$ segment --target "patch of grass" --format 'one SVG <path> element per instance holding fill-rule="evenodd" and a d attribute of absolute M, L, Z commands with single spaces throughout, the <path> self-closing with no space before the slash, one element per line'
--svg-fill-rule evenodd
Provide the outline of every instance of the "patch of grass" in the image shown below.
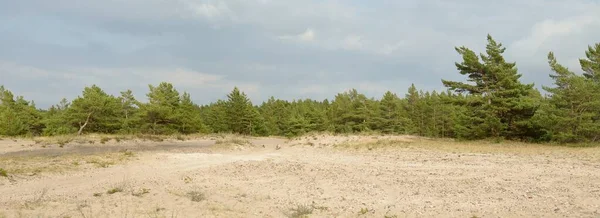
<path fill-rule="evenodd" d="M 136 155 L 131 151 L 126 149 L 127 150 L 124 150 L 122 151 L 123 155 L 127 157 L 132 157 Z"/>
<path fill-rule="evenodd" d="M 246 139 L 240 138 L 227 138 L 229 139 L 224 139 L 216 140 L 215 143 L 217 145 L 225 145 L 229 144 L 238 145 L 243 145 L 250 144 L 250 141 Z"/>
<path fill-rule="evenodd" d="M 191 191 L 187 193 L 186 192 L 186 196 L 191 199 L 190 200 L 194 202 L 198 202 L 202 201 L 206 199 L 205 194 L 199 191 Z"/>
<path fill-rule="evenodd" d="M 112 165 L 116 164 L 112 161 L 103 160 L 99 159 L 93 159 L 86 162 L 94 164 L 97 166 L 103 168 L 107 168 L 111 165 Z"/>
<path fill-rule="evenodd" d="M 369 209 L 367 208 L 361 208 L 361 210 L 357 213 L 360 215 L 364 215 L 368 213 L 369 211 Z"/>
<path fill-rule="evenodd" d="M 375 141 L 357 142 L 346 142 L 338 144 L 333 145 L 339 148 L 345 148 L 362 149 L 366 149 L 370 150 L 384 148 L 389 147 L 404 148 L 409 147 L 407 146 L 413 142 L 406 141 L 404 140 L 384 139 L 379 139 Z"/>
<path fill-rule="evenodd" d="M 187 139 L 185 137 L 181 135 L 178 135 L 177 134 L 176 139 L 180 141 L 184 141 Z"/>
<path fill-rule="evenodd" d="M 104 194 L 99 192 L 98 193 L 94 193 L 93 196 L 96 197 L 100 197 Z"/>
<path fill-rule="evenodd" d="M 186 176 L 183 178 L 184 182 L 184 183 L 188 184 L 194 181 L 193 180 L 191 177 L 187 176 Z"/>
<path fill-rule="evenodd" d="M 123 192 L 123 188 L 121 187 L 115 187 L 110 189 L 105 193 L 110 194 L 114 194 L 119 192 Z"/>
<path fill-rule="evenodd" d="M 112 139 L 107 137 L 102 137 L 100 141 L 101 144 L 105 144 L 105 143 L 110 141 Z"/>
<path fill-rule="evenodd" d="M 137 137 L 136 138 L 147 141 L 159 142 L 163 142 L 164 140 L 163 136 L 154 135 L 150 135 L 140 134 L 135 136 Z"/>
<path fill-rule="evenodd" d="M 309 205 L 299 204 L 289 209 L 290 213 L 285 214 L 287 217 L 292 218 L 305 218 L 313 212 L 314 208 L 311 206 Z"/>
<path fill-rule="evenodd" d="M 0 176 L 4 177 L 8 177 L 8 175 L 7 171 L 2 168 L 0 168 Z"/>
<path fill-rule="evenodd" d="M 60 137 L 62 138 L 58 138 L 56 142 L 60 147 L 62 147 L 67 144 L 73 141 L 73 138 L 69 137 Z"/>
<path fill-rule="evenodd" d="M 144 195 L 149 193 L 150 191 L 150 189 L 144 188 L 139 189 L 141 190 L 136 191 L 132 191 L 131 195 L 132 194 L 134 196 L 138 197 L 142 197 Z"/>

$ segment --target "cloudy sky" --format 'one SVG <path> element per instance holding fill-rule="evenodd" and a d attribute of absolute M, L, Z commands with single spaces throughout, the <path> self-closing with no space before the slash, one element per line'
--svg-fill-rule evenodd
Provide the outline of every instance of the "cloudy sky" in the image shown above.
<path fill-rule="evenodd" d="M 478 52 L 483 52 L 488 33 L 507 47 L 506 59 L 516 61 L 524 82 L 534 82 L 538 88 L 551 84 L 546 56 L 549 51 L 554 51 L 559 61 L 579 73 L 578 59 L 583 57 L 588 45 L 600 42 L 600 0 L 526 0 L 483 1 L 467 0 L 450 1 L 442 0 L 286 0 L 18 0 L 0 0 L 0 84 L 44 108 L 56 103 L 62 98 L 72 99 L 80 94 L 83 87 L 96 84 L 111 94 L 118 95 L 119 91 L 130 89 L 143 101 L 149 85 L 164 81 L 173 83 L 180 92 L 187 91 L 197 103 L 202 104 L 224 98 L 236 85 L 248 94 L 256 104 L 272 96 L 289 100 L 301 98 L 330 99 L 337 93 L 352 88 L 378 99 L 387 89 L 403 95 L 411 83 L 424 90 L 443 90 L 441 78 L 462 80 L 453 63 L 461 60 L 454 50 L 455 46 L 466 46 Z"/>

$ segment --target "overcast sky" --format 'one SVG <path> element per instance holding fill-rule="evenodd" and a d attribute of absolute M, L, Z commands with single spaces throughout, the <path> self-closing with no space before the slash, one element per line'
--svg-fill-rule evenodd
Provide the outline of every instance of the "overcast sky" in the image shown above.
<path fill-rule="evenodd" d="M 351 0 L 345 1 L 305 0 L 76 0 L 0 0 L 0 84 L 14 92 L 36 102 L 38 107 L 46 108 L 64 97 L 70 100 L 81 94 L 83 87 L 96 84 L 111 94 L 118 95 L 120 91 L 130 89 L 143 101 L 149 85 L 164 81 L 173 83 L 180 92 L 188 91 L 196 103 L 202 104 L 221 99 L 237 85 L 257 104 L 271 96 L 289 100 L 301 98 L 332 99 L 336 93 L 352 88 L 377 99 L 388 89 L 403 96 L 411 83 L 424 90 L 444 90 L 440 79 L 462 80 L 453 63 L 461 60 L 453 47 L 462 45 L 483 53 L 488 33 L 507 47 L 506 59 L 516 62 L 524 82 L 535 83 L 537 88 L 551 84 L 546 56 L 549 51 L 554 51 L 559 61 L 576 72 L 581 72 L 577 62 L 589 45 L 600 42 L 600 0 L 505 0 L 501 1 L 447 0 Z"/>

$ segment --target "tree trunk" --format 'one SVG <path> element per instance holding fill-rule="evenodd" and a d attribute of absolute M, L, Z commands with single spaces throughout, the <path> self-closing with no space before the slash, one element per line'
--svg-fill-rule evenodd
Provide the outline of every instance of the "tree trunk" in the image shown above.
<path fill-rule="evenodd" d="M 89 113 L 84 124 L 80 126 L 78 133 L 78 135 L 81 135 L 82 132 L 86 125 L 87 125 L 92 114 L 93 113 Z"/>

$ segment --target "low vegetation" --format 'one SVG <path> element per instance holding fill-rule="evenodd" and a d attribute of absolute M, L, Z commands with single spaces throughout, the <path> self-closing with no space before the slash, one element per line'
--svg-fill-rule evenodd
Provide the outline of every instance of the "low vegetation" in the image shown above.
<path fill-rule="evenodd" d="M 216 140 L 215 143 L 217 145 L 244 145 L 251 144 L 249 140 L 243 138 L 237 137 L 231 137 L 233 138 L 228 138 Z"/>
<path fill-rule="evenodd" d="M 115 187 L 110 189 L 105 193 L 110 194 L 114 194 L 119 192 L 123 192 L 123 188 L 121 187 Z"/>
<path fill-rule="evenodd" d="M 306 218 L 309 216 L 308 215 L 312 214 L 314 209 L 313 206 L 309 205 L 299 204 L 289 209 L 289 212 L 285 215 L 289 218 Z"/>
<path fill-rule="evenodd" d="M 186 195 L 190 200 L 194 202 L 198 202 L 202 201 L 206 199 L 206 197 L 204 193 L 200 191 L 189 191 L 191 192 L 187 192 Z"/>
<path fill-rule="evenodd" d="M 8 174 L 25 175 L 33 176 L 43 173 L 55 173 L 76 170 L 90 165 L 96 167 L 105 168 L 131 160 L 136 155 L 130 151 L 122 151 L 120 152 L 115 152 L 96 154 L 85 155 L 73 154 L 69 154 L 53 156 L 47 156 L 42 154 L 37 156 L 10 156 L 0 157 L 0 162 L 3 162 L 3 167 L 0 171 L 0 177 L 4 173 Z"/>

